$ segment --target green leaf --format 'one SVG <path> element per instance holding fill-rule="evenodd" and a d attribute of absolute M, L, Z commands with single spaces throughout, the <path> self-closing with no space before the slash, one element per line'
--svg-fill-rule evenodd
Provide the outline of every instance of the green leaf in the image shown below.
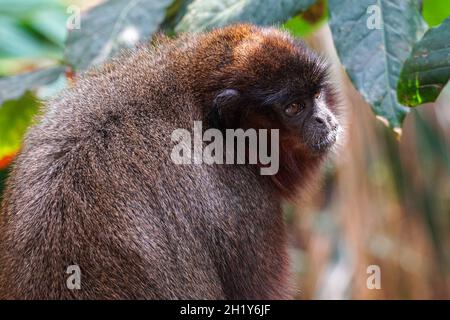
<path fill-rule="evenodd" d="M 321 24 L 321 23 L 315 24 L 317 25 L 312 25 L 303 19 L 299 16 L 295 16 L 287 21 L 287 22 L 283 24 L 283 28 L 287 29 L 293 36 L 300 37 L 304 37 L 310 34 L 318 28 Z"/>
<path fill-rule="evenodd" d="M 65 54 L 68 62 L 77 70 L 85 70 L 91 66 L 102 63 L 110 57 L 115 55 L 122 48 L 135 46 L 137 42 L 150 38 L 158 29 L 165 17 L 166 10 L 172 2 L 172 0 L 111 0 L 93 8 L 81 17 L 80 28 L 69 32 Z"/>
<path fill-rule="evenodd" d="M 187 13 L 180 22 L 175 29 L 178 32 L 187 32 L 185 31 L 196 32 L 206 30 L 216 27 L 222 27 L 229 24 L 240 22 L 247 22 L 262 25 L 269 25 L 284 22 L 299 12 L 305 10 L 315 2 L 315 0 L 195 0 L 188 6 Z"/>
<path fill-rule="evenodd" d="M 31 123 L 33 118 L 38 111 L 40 105 L 35 96 L 28 92 L 17 100 L 9 100 L 2 105 L 0 109 L 0 159 L 15 153 L 20 147 L 23 136 Z"/>
<path fill-rule="evenodd" d="M 7 178 L 8 174 L 8 173 L 7 169 L 0 169 L 0 201 L 2 200 L 2 196 L 5 186 L 5 182 Z"/>
<path fill-rule="evenodd" d="M 416 106 L 423 103 L 435 101 L 441 91 L 449 80 L 450 76 L 450 16 L 439 26 L 428 30 L 420 41 L 415 44 L 411 53 L 403 66 L 398 84 L 398 98 L 400 102 L 410 106 Z"/>
<path fill-rule="evenodd" d="M 40 89 L 55 82 L 60 76 L 64 74 L 65 67 L 61 66 L 52 67 L 32 72 L 4 78 L 0 78 L 0 111 L 4 106 L 1 105 L 9 100 L 19 99 L 26 91 L 30 91 Z"/>
<path fill-rule="evenodd" d="M 62 56 L 62 46 L 66 33 L 65 22 L 67 18 L 64 10 L 64 6 L 56 0 L 0 0 L 0 58 L 38 58 L 47 57 L 60 60 Z"/>
<path fill-rule="evenodd" d="M 37 39 L 23 28 L 18 21 L 5 16 L 0 16 L 0 58 L 37 57 L 49 55 L 48 54 L 51 48 Z"/>
<path fill-rule="evenodd" d="M 449 0 L 423 0 L 423 7 L 422 14 L 424 18 L 428 25 L 432 26 L 436 26 L 443 22 L 450 14 L 450 5 Z"/>
<path fill-rule="evenodd" d="M 418 9 L 418 2 L 413 0 L 394 1 L 388 0 L 329 0 L 330 25 L 335 45 L 340 59 L 353 83 L 365 99 L 371 106 L 376 115 L 395 130 L 399 130 L 409 109 L 397 101 L 396 87 L 402 64 L 408 56 L 413 45 L 422 34 L 426 27 Z M 380 21 L 381 28 L 377 29 L 376 21 Z"/>
<path fill-rule="evenodd" d="M 38 10 L 61 7 L 61 0 L 0 0 L 0 15 L 3 15 L 16 18 L 21 18 L 26 16 Z"/>
<path fill-rule="evenodd" d="M 6 160 L 15 154 L 20 147 L 23 136 L 31 123 L 34 116 L 38 111 L 40 104 L 36 96 L 45 97 L 51 96 L 65 85 L 64 67 L 57 66 L 28 73 L 0 79 L 0 168 L 2 168 Z M 30 93 L 36 90 L 36 94 Z"/>
<path fill-rule="evenodd" d="M 67 18 L 66 14 L 60 8 L 54 9 L 40 10 L 33 13 L 27 21 L 28 25 L 41 34 L 53 43 L 57 45 L 62 48 L 63 47 L 67 32 L 66 25 L 65 25 Z"/>
<path fill-rule="evenodd" d="M 325 0 L 318 0 L 315 4 L 310 7 L 304 12 L 290 19 L 283 24 L 283 28 L 287 29 L 293 36 L 300 37 L 304 37 L 315 31 L 327 21 L 327 11 L 326 9 L 327 5 Z"/>
<path fill-rule="evenodd" d="M 184 16 L 186 14 L 188 6 L 194 1 L 192 0 L 174 0 L 172 4 L 167 9 L 165 21 L 162 23 L 161 28 L 164 32 L 166 34 L 170 36 L 176 36 L 175 28 Z"/>

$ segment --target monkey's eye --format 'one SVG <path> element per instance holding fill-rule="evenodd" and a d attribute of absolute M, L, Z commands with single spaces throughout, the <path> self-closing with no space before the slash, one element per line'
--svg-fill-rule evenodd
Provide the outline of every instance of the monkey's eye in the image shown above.
<path fill-rule="evenodd" d="M 315 93 L 314 97 L 315 99 L 319 99 L 321 96 L 321 92 L 319 91 Z"/>
<path fill-rule="evenodd" d="M 303 106 L 301 104 L 295 103 L 293 103 L 289 105 L 284 109 L 285 114 L 292 117 L 298 114 L 303 110 Z"/>

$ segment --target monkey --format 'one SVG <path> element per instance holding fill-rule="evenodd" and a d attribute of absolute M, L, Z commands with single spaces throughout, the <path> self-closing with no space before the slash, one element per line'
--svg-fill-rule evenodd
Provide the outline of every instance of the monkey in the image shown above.
<path fill-rule="evenodd" d="M 292 299 L 293 293 L 287 248 L 287 236 L 281 205 L 283 199 L 293 199 L 319 178 L 321 166 L 336 144 L 340 129 L 337 92 L 329 79 L 329 68 L 325 60 L 306 46 L 302 41 L 275 27 L 260 27 L 249 24 L 236 24 L 202 33 L 184 34 L 172 39 L 160 36 L 151 44 L 144 44 L 78 76 L 72 86 L 48 103 L 27 133 L 8 180 L 0 215 L 0 299 Z M 192 131 L 193 121 L 202 121 L 204 129 L 213 128 L 220 130 L 243 128 L 278 130 L 280 167 L 275 175 L 260 175 L 257 164 L 176 165 L 170 158 L 173 131 L 180 128 Z M 71 289 L 68 284 L 73 266 L 79 268 L 79 286 Z"/>

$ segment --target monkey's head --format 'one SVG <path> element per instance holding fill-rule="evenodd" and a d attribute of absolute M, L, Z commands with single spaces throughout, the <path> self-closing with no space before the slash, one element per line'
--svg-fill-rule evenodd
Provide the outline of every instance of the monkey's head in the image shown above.
<path fill-rule="evenodd" d="M 228 129 L 279 129 L 279 171 L 271 178 L 284 196 L 294 198 L 296 191 L 301 189 L 311 179 L 325 157 L 338 139 L 340 130 L 336 95 L 328 78 L 328 67 L 323 59 L 306 47 L 304 43 L 275 28 L 262 28 L 246 24 L 242 24 L 216 30 L 199 36 L 194 55 L 184 59 L 189 74 L 185 75 L 202 107 L 203 115 L 211 128 Z"/>
<path fill-rule="evenodd" d="M 328 67 L 323 59 L 306 47 L 304 43 L 275 28 L 260 28 L 248 25 L 239 25 L 215 31 L 216 42 L 209 44 L 213 46 L 219 44 L 222 48 L 214 48 L 223 54 L 222 60 L 217 62 L 217 69 L 213 70 L 213 78 L 208 83 L 211 92 L 209 113 L 212 126 L 227 128 L 279 129 L 281 149 L 298 150 L 310 157 L 317 157 L 326 153 L 335 143 L 340 129 L 338 121 L 335 94 L 328 78 Z"/>

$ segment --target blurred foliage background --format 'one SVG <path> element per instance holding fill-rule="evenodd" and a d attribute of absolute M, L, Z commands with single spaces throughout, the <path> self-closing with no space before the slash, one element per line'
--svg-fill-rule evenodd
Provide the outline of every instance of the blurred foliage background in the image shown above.
<path fill-rule="evenodd" d="M 346 113 L 347 134 L 339 155 L 331 158 L 326 168 L 323 184 L 309 200 L 285 205 L 289 231 L 297 299 L 423 299 L 450 298 L 450 87 L 444 89 L 436 101 L 412 110 L 405 118 L 401 138 L 375 117 L 369 106 L 351 82 L 339 61 L 327 21 L 327 1 L 319 1 L 314 6 L 288 20 L 283 26 L 296 36 L 303 37 L 314 48 L 330 59 L 333 69 L 333 81 L 339 84 Z M 68 32 L 65 24 L 70 15 L 68 8 L 73 4 L 85 11 L 101 1 L 39 0 L 0 0 L 0 78 L 60 64 L 70 55 L 64 52 Z M 21 138 L 37 112 L 41 99 L 45 100 L 70 82 L 72 70 L 68 66 L 63 74 L 54 76 L 57 80 L 21 95 L 18 99 L 3 101 L 0 110 L 0 195 L 11 161 L 19 150 Z M 450 13 L 449 0 L 423 0 L 422 15 L 429 26 L 438 26 Z M 167 10 L 167 16 L 161 28 L 173 34 L 172 26 L 181 20 L 179 13 L 187 8 L 183 1 L 175 1 Z M 379 265 L 381 272 L 381 290 L 371 290 L 366 287 L 369 265 Z M 10 89 L 0 87 L 0 93 L 6 95 Z"/>

